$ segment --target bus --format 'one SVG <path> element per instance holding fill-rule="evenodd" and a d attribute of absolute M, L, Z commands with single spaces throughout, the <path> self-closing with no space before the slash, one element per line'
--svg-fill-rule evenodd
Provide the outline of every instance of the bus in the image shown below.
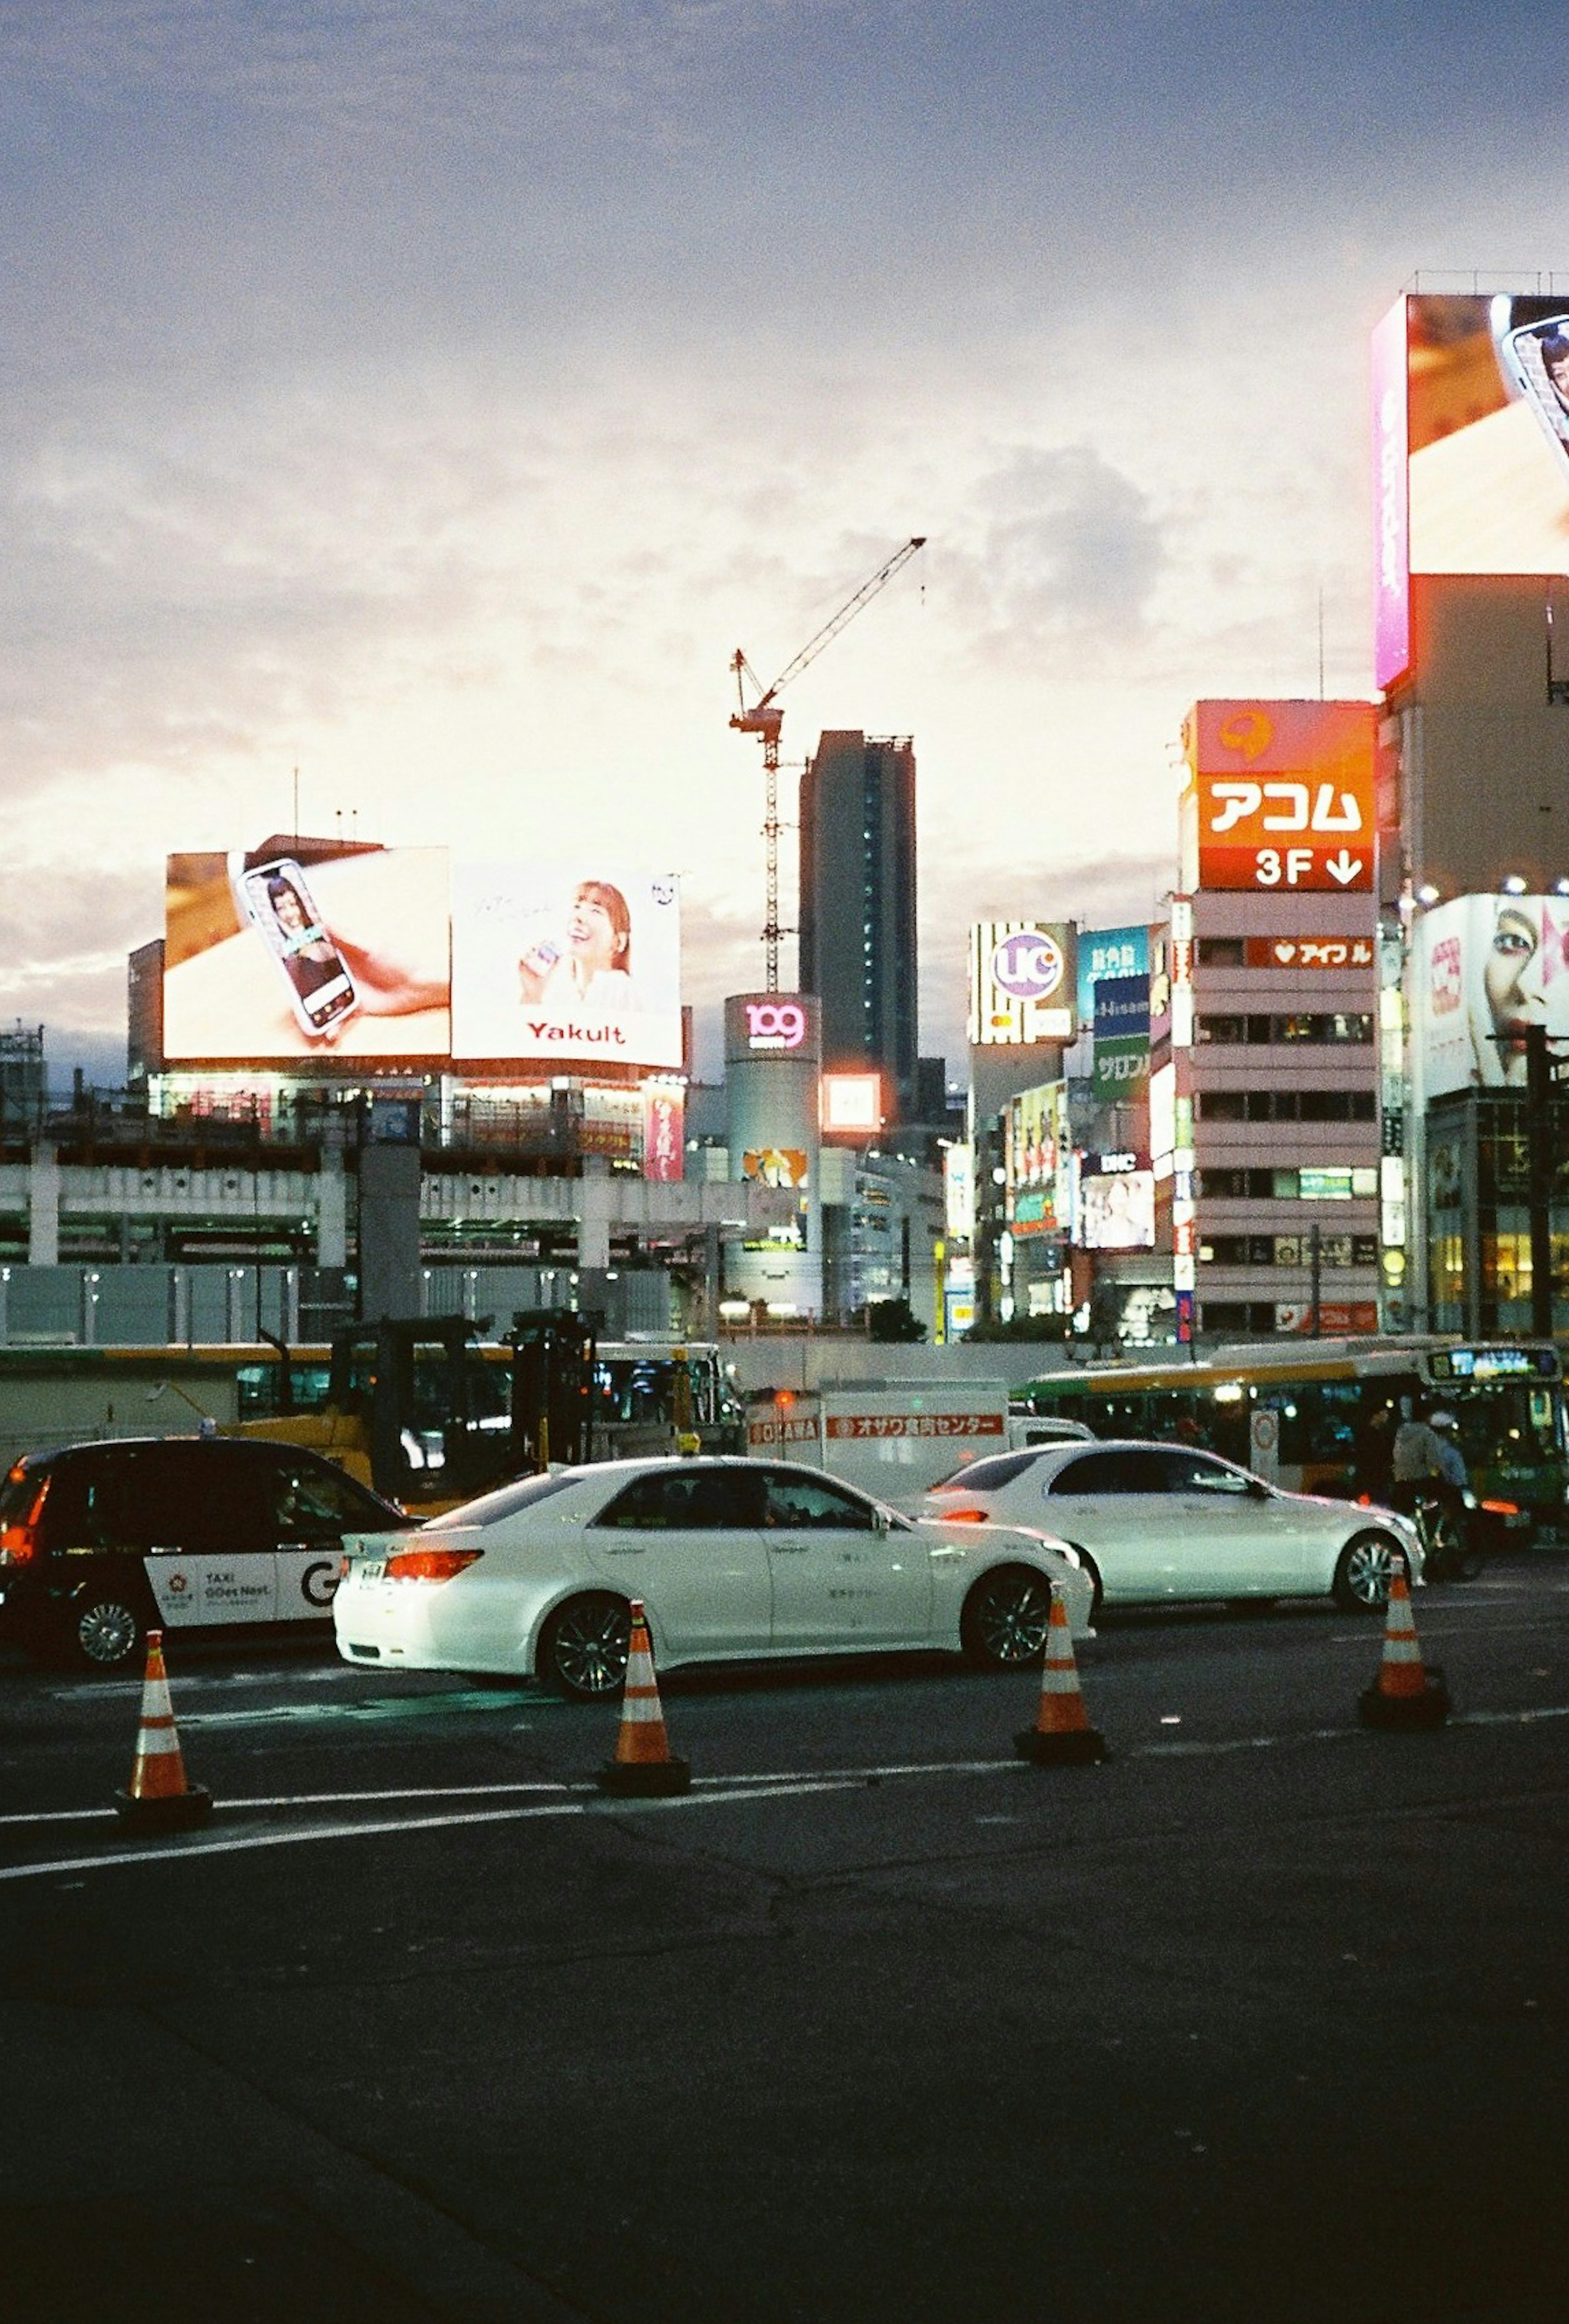
<path fill-rule="evenodd" d="M 1549 1342 L 1463 1343 L 1447 1338 L 1325 1341 L 1284 1351 L 1276 1345 L 1222 1349 L 1196 1360 L 1072 1366 L 1041 1377 L 1016 1391 L 1011 1407 L 1016 1416 L 1056 1418 L 1084 1424 L 1096 1436 L 1175 1439 L 1202 1444 L 1290 1490 L 1352 1498 L 1359 1489 L 1359 1449 L 1373 1416 L 1386 1406 L 1397 1421 L 1421 1405 L 1439 1404 L 1454 1411 L 1473 1492 L 1512 1537 L 1564 1523 L 1569 1467 L 1563 1370 L 1557 1348 Z"/>
<path fill-rule="evenodd" d="M 333 1350 L 324 1342 L 290 1346 L 286 1372 L 277 1346 L 257 1344 L 145 1346 L 11 1345 L 0 1347 L 0 1462 L 74 1442 L 122 1437 L 242 1431 L 309 1443 L 368 1479 L 353 1427 L 328 1437 L 320 1430 L 329 1405 Z M 728 1366 L 714 1343 L 627 1341 L 600 1343 L 593 1351 L 592 1388 L 582 1438 L 587 1458 L 600 1460 L 676 1450 L 678 1436 L 696 1436 L 704 1451 L 744 1451 L 746 1417 Z M 454 1450 L 455 1403 L 459 1402 L 475 1491 L 510 1469 L 514 1441 L 513 1350 L 508 1343 L 473 1342 L 461 1351 L 461 1397 L 455 1399 L 450 1328 L 437 1321 L 411 1350 L 401 1436 L 413 1492 L 392 1497 L 420 1501 L 450 1497 L 438 1489 L 461 1480 L 437 1476 Z M 554 1458 L 568 1446 L 568 1431 L 557 1428 Z M 355 1360 L 364 1371 L 374 1333 Z"/>

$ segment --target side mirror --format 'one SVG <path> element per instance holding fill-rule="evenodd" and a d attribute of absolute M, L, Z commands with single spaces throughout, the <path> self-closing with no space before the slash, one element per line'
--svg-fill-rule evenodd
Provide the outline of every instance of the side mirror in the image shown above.
<path fill-rule="evenodd" d="M 891 1529 L 891 1522 L 889 1513 L 879 1506 L 872 1510 L 873 1531 L 881 1537 L 887 1536 Z"/>

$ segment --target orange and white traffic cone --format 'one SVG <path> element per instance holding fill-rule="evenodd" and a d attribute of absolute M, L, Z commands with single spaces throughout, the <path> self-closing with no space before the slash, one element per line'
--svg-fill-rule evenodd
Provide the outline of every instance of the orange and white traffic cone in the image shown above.
<path fill-rule="evenodd" d="M 604 1766 L 597 1779 L 602 1788 L 622 1796 L 666 1796 L 688 1790 L 691 1777 L 689 1763 L 671 1754 L 658 1691 L 650 1632 L 642 1600 L 631 1603 L 631 1633 L 620 1729 L 614 1759 Z"/>
<path fill-rule="evenodd" d="M 147 1657 L 135 1757 L 127 1791 L 115 1793 L 115 1805 L 123 1821 L 135 1830 L 151 1832 L 189 1829 L 207 1820 L 214 1803 L 209 1792 L 187 1783 L 163 1661 L 162 1630 L 153 1628 L 147 1634 Z"/>
<path fill-rule="evenodd" d="M 1377 1681 L 1359 1698 L 1359 1714 L 1363 1725 L 1384 1729 L 1429 1729 L 1443 1725 L 1450 1713 L 1451 1701 L 1441 1668 L 1425 1666 L 1417 1639 L 1407 1580 L 1403 1571 L 1396 1571 L 1390 1584 L 1382 1654 Z"/>
<path fill-rule="evenodd" d="M 1066 1602 L 1056 1584 L 1050 1585 L 1050 1609 L 1037 1725 L 1013 1738 L 1018 1754 L 1038 1765 L 1084 1764 L 1101 1761 L 1108 1756 L 1104 1736 L 1090 1725 L 1079 1683 Z"/>

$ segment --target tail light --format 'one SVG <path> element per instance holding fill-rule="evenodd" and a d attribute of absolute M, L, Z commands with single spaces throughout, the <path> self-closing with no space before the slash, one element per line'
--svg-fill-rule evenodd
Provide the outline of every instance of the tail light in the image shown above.
<path fill-rule="evenodd" d="M 1482 1509 L 1494 1515 L 1508 1517 L 1518 1516 L 1519 1512 L 1518 1505 L 1511 1501 L 1500 1499 L 1484 1499 L 1480 1503 Z"/>
<path fill-rule="evenodd" d="M 384 1578 L 393 1581 L 403 1580 L 438 1582 L 448 1582 L 479 1559 L 483 1553 L 478 1550 L 423 1548 L 396 1553 L 388 1557 Z"/>
<path fill-rule="evenodd" d="M 0 1528 L 0 1564 L 18 1566 L 31 1563 L 38 1552 L 38 1526 L 51 1480 L 46 1477 L 41 1484 L 24 1517 Z M 14 1469 L 9 1481 L 16 1481 L 19 1472 Z"/>
<path fill-rule="evenodd" d="M 990 1520 L 986 1508 L 970 1507 L 942 1510 L 942 1521 L 967 1524 L 985 1524 Z"/>

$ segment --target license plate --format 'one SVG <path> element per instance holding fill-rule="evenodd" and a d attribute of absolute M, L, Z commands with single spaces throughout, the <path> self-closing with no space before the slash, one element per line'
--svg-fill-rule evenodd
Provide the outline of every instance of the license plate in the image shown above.
<path fill-rule="evenodd" d="M 356 1559 L 353 1571 L 356 1578 L 367 1582 L 380 1581 L 385 1577 L 386 1568 L 386 1558 Z"/>

